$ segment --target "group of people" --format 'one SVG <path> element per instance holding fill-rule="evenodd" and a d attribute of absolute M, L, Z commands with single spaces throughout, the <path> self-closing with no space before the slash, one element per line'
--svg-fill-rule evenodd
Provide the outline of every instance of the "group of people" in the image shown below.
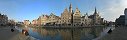
<path fill-rule="evenodd" d="M 29 34 L 27 30 L 23 29 L 22 30 L 22 34 L 26 36 L 30 35 Z M 11 32 L 14 32 L 15 30 L 14 31 L 15 27 L 13 25 L 11 28 Z"/>

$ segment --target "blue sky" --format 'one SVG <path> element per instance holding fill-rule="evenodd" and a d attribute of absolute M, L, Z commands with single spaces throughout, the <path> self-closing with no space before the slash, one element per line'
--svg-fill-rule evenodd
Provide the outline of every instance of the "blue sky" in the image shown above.
<path fill-rule="evenodd" d="M 53 13 L 57 15 L 57 16 L 61 16 L 61 14 L 64 10 L 65 8 L 69 8 L 69 7 L 70 4 L 71 2 L 74 12 L 77 6 L 81 12 L 81 14 L 85 14 L 86 12 L 90 15 L 93 14 L 95 6 L 96 6 L 96 7 L 99 12 L 100 16 L 102 16 L 104 18 L 106 19 L 104 20 L 113 21 L 121 15 L 123 14 L 123 11 L 125 7 L 127 7 L 126 5 L 125 5 L 127 1 L 125 0 L 120 0 L 122 1 L 116 0 L 0 0 L 0 11 L 2 14 L 6 14 L 9 18 L 10 19 L 15 19 L 17 21 L 22 21 L 27 19 L 31 21 L 38 18 L 40 15 L 45 14 L 50 15 L 48 14 Z"/>

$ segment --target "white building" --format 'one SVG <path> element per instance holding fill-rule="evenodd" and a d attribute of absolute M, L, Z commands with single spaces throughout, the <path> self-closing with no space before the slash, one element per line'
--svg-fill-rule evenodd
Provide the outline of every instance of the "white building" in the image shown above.
<path fill-rule="evenodd" d="M 57 16 L 52 13 L 49 15 L 48 22 L 49 23 L 54 24 L 58 24 L 57 23 L 59 20 L 59 16 Z"/>
<path fill-rule="evenodd" d="M 87 13 L 83 16 L 82 16 L 81 20 L 81 24 L 87 26 L 85 25 L 90 25 L 92 23 L 92 19 L 88 18 L 88 14 Z"/>
<path fill-rule="evenodd" d="M 74 26 L 77 25 L 81 24 L 81 15 L 79 10 L 78 9 L 77 7 L 76 10 L 73 15 L 73 24 Z"/>

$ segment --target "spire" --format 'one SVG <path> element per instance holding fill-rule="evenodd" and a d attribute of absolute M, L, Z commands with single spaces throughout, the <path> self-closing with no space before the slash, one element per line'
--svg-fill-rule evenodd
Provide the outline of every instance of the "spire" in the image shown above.
<path fill-rule="evenodd" d="M 88 13 L 87 13 L 85 14 L 84 15 L 84 16 L 88 16 Z"/>
<path fill-rule="evenodd" d="M 98 14 L 97 13 L 97 10 L 95 6 L 95 10 L 94 15 Z"/>
<path fill-rule="evenodd" d="M 70 2 L 70 7 L 72 7 L 72 4 Z"/>
<path fill-rule="evenodd" d="M 88 13 L 85 14 L 88 16 Z"/>
<path fill-rule="evenodd" d="M 72 4 L 70 2 L 69 11 L 71 14 L 72 12 Z"/>
<path fill-rule="evenodd" d="M 97 13 L 96 6 L 95 8 L 95 13 Z"/>

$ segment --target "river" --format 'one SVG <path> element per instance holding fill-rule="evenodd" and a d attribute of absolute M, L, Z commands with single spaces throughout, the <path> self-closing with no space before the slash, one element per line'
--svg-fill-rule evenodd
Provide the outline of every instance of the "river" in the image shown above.
<path fill-rule="evenodd" d="M 29 36 L 31 36 L 37 39 L 42 40 L 96 40 L 100 38 L 106 34 L 106 32 L 112 27 L 105 27 L 99 26 L 101 27 L 96 27 L 86 28 L 82 28 L 78 29 L 80 28 L 76 29 L 77 28 L 69 29 L 53 29 L 49 28 L 51 29 L 45 28 L 40 28 L 42 27 L 37 28 L 33 28 L 29 27 L 25 28 L 28 30 Z M 16 27 L 16 29 L 18 29 L 21 33 L 21 31 L 23 28 L 24 27 L 20 28 L 22 27 Z"/>

